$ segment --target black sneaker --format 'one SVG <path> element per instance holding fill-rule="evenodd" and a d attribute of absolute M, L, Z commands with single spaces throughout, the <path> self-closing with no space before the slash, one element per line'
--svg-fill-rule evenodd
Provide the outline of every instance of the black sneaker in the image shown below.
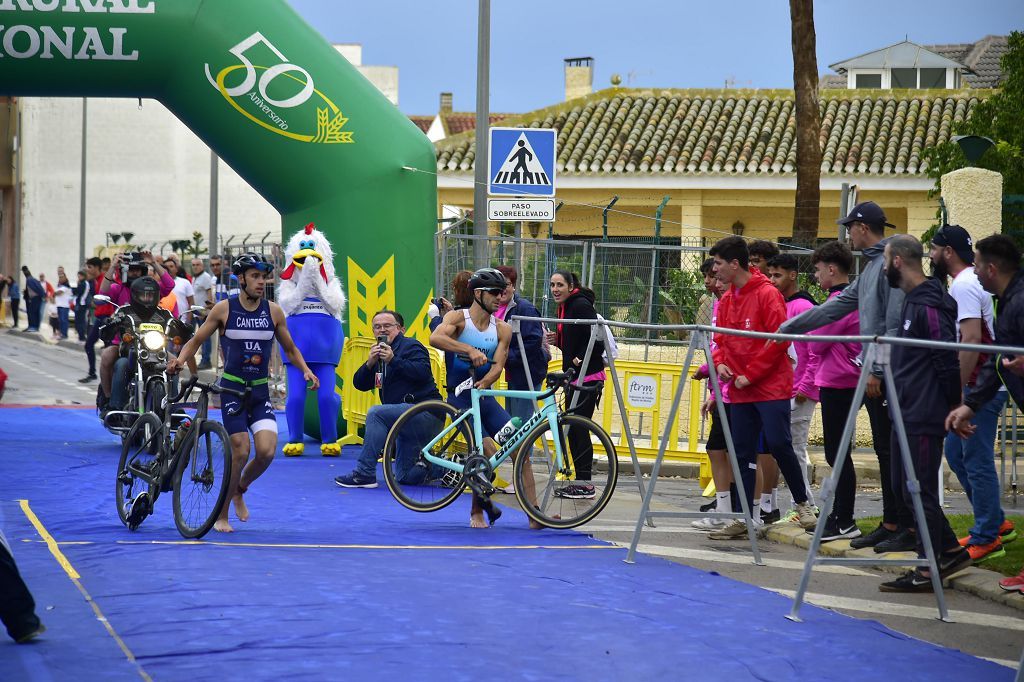
<path fill-rule="evenodd" d="M 701 504 L 699 508 L 701 512 L 705 512 L 717 509 L 717 498 L 710 500 L 710 502 L 702 505 Z"/>
<path fill-rule="evenodd" d="M 880 523 L 878 527 L 866 536 L 856 538 L 851 541 L 851 548 L 856 549 L 872 547 L 896 534 L 899 531 L 892 531 L 887 529 Z"/>
<path fill-rule="evenodd" d="M 886 582 L 879 585 L 880 592 L 893 592 L 912 593 L 933 592 L 931 578 L 923 575 L 916 570 L 911 570 L 892 581 Z"/>
<path fill-rule="evenodd" d="M 773 524 L 777 522 L 781 519 L 781 513 L 779 509 L 775 509 L 770 512 L 764 512 L 763 509 L 760 513 L 760 517 L 763 523 L 767 525 Z"/>
<path fill-rule="evenodd" d="M 26 632 L 13 636 L 17 644 L 24 644 L 29 642 L 46 632 L 46 627 L 41 622 L 35 627 L 31 628 Z"/>
<path fill-rule="evenodd" d="M 378 485 L 375 477 L 371 478 L 363 475 L 355 471 L 350 474 L 339 476 L 334 479 L 337 485 L 348 488 L 376 488 Z"/>
<path fill-rule="evenodd" d="M 957 552 L 950 554 L 943 553 L 938 557 L 939 565 L 939 571 L 940 577 L 944 579 L 954 574 L 971 566 L 972 560 L 969 551 L 965 548 L 960 548 Z"/>
<path fill-rule="evenodd" d="M 860 538 L 861 532 L 855 523 L 851 521 L 847 524 L 840 524 L 836 519 L 829 517 L 826 521 L 821 542 L 835 541 L 833 540 Z M 805 531 L 809 534 L 814 534 L 814 527 Z"/>
<path fill-rule="evenodd" d="M 554 496 L 570 499 L 593 499 L 595 496 L 595 489 L 593 485 L 589 484 L 580 484 L 570 484 L 555 490 Z"/>
<path fill-rule="evenodd" d="M 898 552 L 915 551 L 917 547 L 917 541 L 916 534 L 908 529 L 901 529 L 890 537 L 874 546 L 874 553 Z"/>
<path fill-rule="evenodd" d="M 78 380 L 78 382 L 84 384 L 92 382 L 97 380 L 97 374 L 91 373 L 84 377 Z"/>

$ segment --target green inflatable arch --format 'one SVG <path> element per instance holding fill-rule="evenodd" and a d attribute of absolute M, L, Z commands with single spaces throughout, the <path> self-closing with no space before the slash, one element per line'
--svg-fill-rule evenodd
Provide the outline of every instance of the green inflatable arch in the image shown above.
<path fill-rule="evenodd" d="M 161 101 L 281 213 L 283 239 L 311 221 L 332 241 L 337 272 L 349 297 L 345 334 L 371 336 L 370 316 L 383 306 L 400 310 L 407 317 L 410 335 L 423 336 L 433 277 L 433 238 L 436 214 L 436 182 L 432 174 L 403 170 L 403 166 L 434 171 L 434 148 L 423 134 L 282 0 L 0 0 L 0 94 L 23 96 L 69 96 L 146 97 Z"/>

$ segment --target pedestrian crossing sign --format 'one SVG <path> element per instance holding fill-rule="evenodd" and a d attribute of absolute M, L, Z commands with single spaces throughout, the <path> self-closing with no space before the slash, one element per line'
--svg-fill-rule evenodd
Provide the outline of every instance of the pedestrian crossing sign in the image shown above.
<path fill-rule="evenodd" d="M 489 129 L 489 172 L 488 193 L 492 195 L 538 196 L 550 197 L 555 195 L 555 168 L 557 131 L 552 129 L 505 128 L 493 127 Z"/>

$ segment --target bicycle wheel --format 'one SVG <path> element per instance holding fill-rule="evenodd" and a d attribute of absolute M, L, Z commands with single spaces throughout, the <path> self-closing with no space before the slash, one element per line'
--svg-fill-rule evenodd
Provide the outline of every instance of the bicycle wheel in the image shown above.
<path fill-rule="evenodd" d="M 563 459 L 558 458 L 548 422 L 543 422 L 526 437 L 520 451 L 529 455 L 517 456 L 514 468 L 515 493 L 523 510 L 534 520 L 545 526 L 558 529 L 572 528 L 588 522 L 598 515 L 610 501 L 617 482 L 618 465 L 615 447 L 606 432 L 591 420 L 580 415 L 559 415 L 559 429 L 555 437 L 559 438 Z M 570 441 L 586 444 L 582 452 L 572 452 L 574 467 L 569 468 Z M 580 469 L 591 452 L 593 460 L 589 477 Z"/>
<path fill-rule="evenodd" d="M 194 428 L 181 445 L 173 481 L 173 505 L 175 524 L 180 534 L 186 538 L 201 538 L 212 528 L 225 501 L 231 476 L 231 453 L 230 438 L 224 427 L 218 422 L 204 420 L 197 433 Z"/>
<path fill-rule="evenodd" d="M 420 512 L 433 512 L 450 504 L 466 489 L 464 474 L 461 470 L 457 472 L 427 462 L 420 451 L 426 444 L 451 426 L 460 413 L 457 409 L 443 401 L 425 401 L 412 407 L 400 416 L 388 434 L 383 453 L 383 472 L 388 489 L 401 504 L 412 510 Z M 429 450 L 432 455 L 451 461 L 462 462 L 467 451 L 467 444 L 472 442 L 471 427 L 466 421 L 448 432 Z"/>
<path fill-rule="evenodd" d="M 147 386 L 145 402 L 146 402 L 145 408 L 146 412 L 150 412 L 158 414 L 163 414 L 163 401 L 166 393 L 164 383 L 158 380 L 151 380 Z M 156 450 L 151 450 L 150 454 L 156 455 Z"/>
<path fill-rule="evenodd" d="M 141 469 L 148 470 L 155 464 L 157 457 L 152 453 L 159 453 L 161 440 L 163 436 L 161 419 L 154 413 L 145 413 L 139 417 L 123 439 L 121 456 L 117 468 L 115 498 L 119 518 L 124 525 L 128 526 L 128 510 L 126 506 L 140 493 L 150 491 L 150 483 L 137 472 Z"/>

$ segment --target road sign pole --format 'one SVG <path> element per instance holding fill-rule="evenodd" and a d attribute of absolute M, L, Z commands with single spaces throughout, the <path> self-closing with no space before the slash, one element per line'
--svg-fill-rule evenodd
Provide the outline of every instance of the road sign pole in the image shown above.
<path fill-rule="evenodd" d="M 489 166 L 488 151 L 489 103 L 489 53 L 490 31 L 490 0 L 479 0 L 478 21 L 478 56 L 477 71 L 475 179 L 474 192 L 474 235 L 482 238 L 474 239 L 474 269 L 488 265 L 488 245 L 487 196 L 486 192 Z"/>

